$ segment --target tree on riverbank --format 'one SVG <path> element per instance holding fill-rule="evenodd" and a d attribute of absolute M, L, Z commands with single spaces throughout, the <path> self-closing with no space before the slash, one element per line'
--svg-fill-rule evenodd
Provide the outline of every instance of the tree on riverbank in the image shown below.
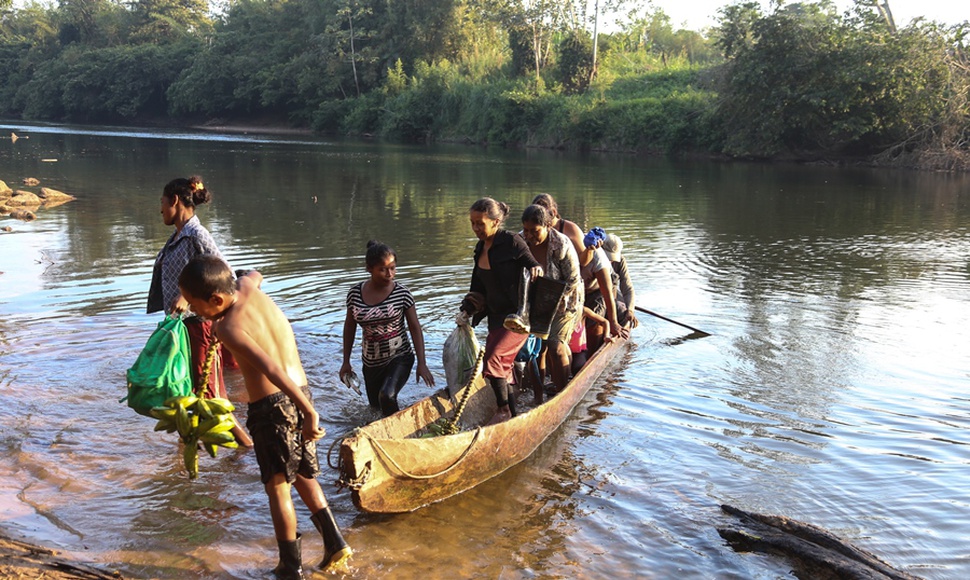
<path fill-rule="evenodd" d="M 885 9 L 874 11 L 872 0 L 859 0 L 854 10 L 841 16 L 827 3 L 785 5 L 766 15 L 753 3 L 734 5 L 724 10 L 718 40 L 728 61 L 723 70 L 718 111 L 726 134 L 725 151 L 729 154 L 760 157 L 838 158 L 875 156 L 884 162 L 944 168 L 969 168 L 970 109 L 966 106 L 970 74 L 965 36 L 970 30 L 966 25 L 949 29 L 933 23 L 916 22 L 898 31 Z"/>
<path fill-rule="evenodd" d="M 610 2 L 523 0 L 423 0 L 405 5 L 369 0 L 238 0 L 212 20 L 201 0 L 138 0 L 123 5 L 112 0 L 62 0 L 57 4 L 3 10 L 0 26 L 0 116 L 55 121 L 190 124 L 214 119 L 287 123 L 326 132 L 404 140 L 454 140 L 502 145 L 721 155 L 750 158 L 849 159 L 938 168 L 967 168 L 970 145 L 968 25 L 949 28 L 921 21 L 897 30 L 885 1 L 857 0 L 852 11 L 839 14 L 829 1 L 777 3 L 766 14 L 755 1 L 725 6 L 717 29 L 700 32 L 675 29 L 662 11 L 634 0 Z M 602 35 L 595 10 L 604 6 L 629 12 L 616 31 Z"/>

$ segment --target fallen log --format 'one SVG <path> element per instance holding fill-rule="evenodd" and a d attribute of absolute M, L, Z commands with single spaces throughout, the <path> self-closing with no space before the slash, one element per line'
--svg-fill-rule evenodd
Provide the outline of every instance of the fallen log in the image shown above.
<path fill-rule="evenodd" d="M 794 565 L 793 573 L 802 580 L 920 580 L 919 577 L 897 570 L 871 553 L 855 547 L 822 528 L 780 516 L 766 515 L 748 512 L 728 505 L 721 505 L 722 510 L 738 518 L 744 529 L 737 526 L 718 528 L 718 533 L 738 552 L 753 551 L 784 556 Z"/>
<path fill-rule="evenodd" d="M 4 578 L 39 578 L 85 580 L 115 580 L 124 578 L 118 571 L 100 569 L 95 565 L 72 560 L 61 556 L 53 550 L 11 538 L 0 532 L 0 574 Z"/>

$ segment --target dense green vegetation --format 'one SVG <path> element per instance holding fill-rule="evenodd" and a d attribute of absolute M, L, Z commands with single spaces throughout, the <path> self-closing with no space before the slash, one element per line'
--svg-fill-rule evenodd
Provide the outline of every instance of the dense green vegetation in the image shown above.
<path fill-rule="evenodd" d="M 534 146 L 772 158 L 875 160 L 882 163 L 940 168 L 970 168 L 970 62 L 966 40 L 970 25 L 949 28 L 922 21 L 898 30 L 879 0 L 856 0 L 854 10 L 840 14 L 828 1 L 776 3 L 767 12 L 751 1 L 724 6 L 717 29 L 701 32 L 675 29 L 662 11 L 627 0 L 597 2 L 603 16 L 626 12 L 620 26 L 605 34 L 586 0 L 414 0 L 404 3 L 375 0 L 234 0 L 215 17 L 204 0 L 70 0 L 12 8 L 11 0 L 0 0 L 0 117 L 51 121 L 190 124 L 213 121 L 285 123 L 324 132 L 405 140 L 454 140 L 510 146 Z"/>

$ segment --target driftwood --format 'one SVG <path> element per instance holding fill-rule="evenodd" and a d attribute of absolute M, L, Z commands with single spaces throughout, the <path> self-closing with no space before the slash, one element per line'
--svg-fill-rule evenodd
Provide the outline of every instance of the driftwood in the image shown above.
<path fill-rule="evenodd" d="M 721 505 L 723 511 L 737 517 L 744 529 L 737 526 L 718 528 L 718 532 L 737 552 L 753 551 L 785 556 L 795 566 L 793 573 L 801 580 L 920 580 L 919 577 L 897 570 L 874 555 L 851 545 L 829 532 L 816 526 L 779 516 L 765 515 L 748 512 L 728 505 Z"/>
<path fill-rule="evenodd" d="M 96 566 L 63 558 L 54 550 L 10 538 L 0 533 L 0 566 L 5 578 L 68 578 L 80 580 L 116 580 L 124 577 L 117 571 L 100 569 Z"/>

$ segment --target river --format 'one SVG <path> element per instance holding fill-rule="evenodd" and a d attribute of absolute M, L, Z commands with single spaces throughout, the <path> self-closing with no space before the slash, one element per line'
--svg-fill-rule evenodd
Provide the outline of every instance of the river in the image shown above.
<path fill-rule="evenodd" d="M 450 146 L 420 147 L 322 139 L 0 123 L 0 132 L 21 137 L 0 139 L 0 178 L 16 190 L 27 176 L 78 200 L 39 212 L 35 222 L 0 219 L 0 301 L 0 528 L 136 578 L 263 578 L 278 559 L 265 497 L 252 453 L 229 452 L 202 458 L 199 479 L 188 481 L 173 436 L 152 432 L 153 423 L 122 405 L 126 371 L 161 317 L 143 313 L 154 255 L 171 232 L 158 215 L 161 190 L 171 178 L 200 174 L 214 195 L 198 213 L 234 268 L 260 268 L 266 289 L 291 319 L 326 435 L 320 448 L 323 488 L 352 547 L 352 577 L 617 578 L 788 578 L 791 566 L 779 557 L 734 552 L 715 529 L 732 522 L 719 505 L 786 516 L 821 526 L 911 574 L 934 579 L 970 577 L 970 401 L 966 347 L 970 340 L 970 177 L 872 169 L 725 163 Z M 539 192 L 553 193 L 565 218 L 621 235 L 641 306 L 712 334 L 684 341 L 685 328 L 644 314 L 630 344 L 563 425 L 529 460 L 467 493 L 406 515 L 360 515 L 326 463 L 326 450 L 337 437 L 376 417 L 363 400 L 337 382 L 346 290 L 364 277 L 365 242 L 375 237 L 397 249 L 399 279 L 412 289 L 425 333 L 432 372 L 444 383 L 440 352 L 469 279 L 473 242 L 466 208 L 488 194 L 513 206 L 512 229 L 522 208 Z M 319 559 L 322 545 L 301 505 L 304 557 L 310 566 Z M 405 405 L 431 392 L 412 378 L 400 397 Z M 238 376 L 229 374 L 230 398 L 245 397 Z"/>

